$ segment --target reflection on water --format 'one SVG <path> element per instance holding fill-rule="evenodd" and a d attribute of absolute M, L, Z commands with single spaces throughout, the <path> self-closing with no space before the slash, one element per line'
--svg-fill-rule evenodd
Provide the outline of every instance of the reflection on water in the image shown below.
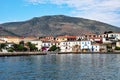
<path fill-rule="evenodd" d="M 120 54 L 62 54 L 60 55 L 52 55 L 36 56 L 32 56 L 8 57 L 0 57 L 0 80 L 120 80 Z"/>

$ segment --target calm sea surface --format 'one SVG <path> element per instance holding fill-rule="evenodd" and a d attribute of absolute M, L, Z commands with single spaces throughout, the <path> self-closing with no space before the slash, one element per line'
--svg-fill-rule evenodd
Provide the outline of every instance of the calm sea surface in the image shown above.
<path fill-rule="evenodd" d="M 68 54 L 54 55 L 55 54 L 51 55 L 33 56 L 29 56 L 11 57 L 0 57 L 0 80 L 120 80 L 120 54 Z"/>

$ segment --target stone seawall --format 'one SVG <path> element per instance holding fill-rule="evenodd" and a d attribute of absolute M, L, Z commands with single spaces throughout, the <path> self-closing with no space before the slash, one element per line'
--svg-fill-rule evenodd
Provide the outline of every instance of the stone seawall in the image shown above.
<path fill-rule="evenodd" d="M 57 54 L 120 54 L 120 52 L 60 52 Z"/>
<path fill-rule="evenodd" d="M 54 54 L 120 54 L 120 52 L 0 52 L 0 57 L 5 56 L 23 56 L 36 55 L 41 55 Z"/>
<path fill-rule="evenodd" d="M 40 52 L 0 52 L 0 57 L 5 56 L 23 56 L 36 55 L 46 55 L 48 53 Z"/>

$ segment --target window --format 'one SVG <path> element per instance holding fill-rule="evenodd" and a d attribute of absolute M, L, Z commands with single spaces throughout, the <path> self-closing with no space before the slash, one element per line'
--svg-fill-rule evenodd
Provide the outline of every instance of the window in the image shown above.
<path fill-rule="evenodd" d="M 97 52 L 97 49 L 96 50 Z"/>
<path fill-rule="evenodd" d="M 43 45 L 46 46 L 46 44 Z"/>
<path fill-rule="evenodd" d="M 66 48 L 67 50 L 67 47 Z"/>
<path fill-rule="evenodd" d="M 88 43 L 89 45 L 89 42 Z"/>
<path fill-rule="evenodd" d="M 84 44 L 84 42 L 81 43 Z"/>
<path fill-rule="evenodd" d="M 50 44 L 47 45 L 50 46 Z"/>

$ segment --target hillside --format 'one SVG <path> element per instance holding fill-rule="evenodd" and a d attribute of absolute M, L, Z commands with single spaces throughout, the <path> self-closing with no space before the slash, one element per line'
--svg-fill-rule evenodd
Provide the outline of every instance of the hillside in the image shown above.
<path fill-rule="evenodd" d="M 79 35 L 87 33 L 95 33 L 99 34 L 104 32 L 105 31 L 109 31 L 120 32 L 120 28 L 107 24 L 100 22 L 92 20 L 84 19 L 82 18 L 72 17 L 61 15 L 53 15 L 55 16 L 50 16 L 36 17 L 30 20 L 22 22 L 13 22 L 1 24 L 0 27 L 1 27 L 10 32 L 17 35 L 26 36 L 32 35 L 33 36 L 39 36 L 52 35 L 56 36 L 57 35 L 66 35 L 64 34 L 73 35 Z"/>
<path fill-rule="evenodd" d="M 0 36 L 9 36 L 7 35 L 12 36 L 20 36 L 14 33 L 4 29 L 1 27 L 0 28 Z"/>

